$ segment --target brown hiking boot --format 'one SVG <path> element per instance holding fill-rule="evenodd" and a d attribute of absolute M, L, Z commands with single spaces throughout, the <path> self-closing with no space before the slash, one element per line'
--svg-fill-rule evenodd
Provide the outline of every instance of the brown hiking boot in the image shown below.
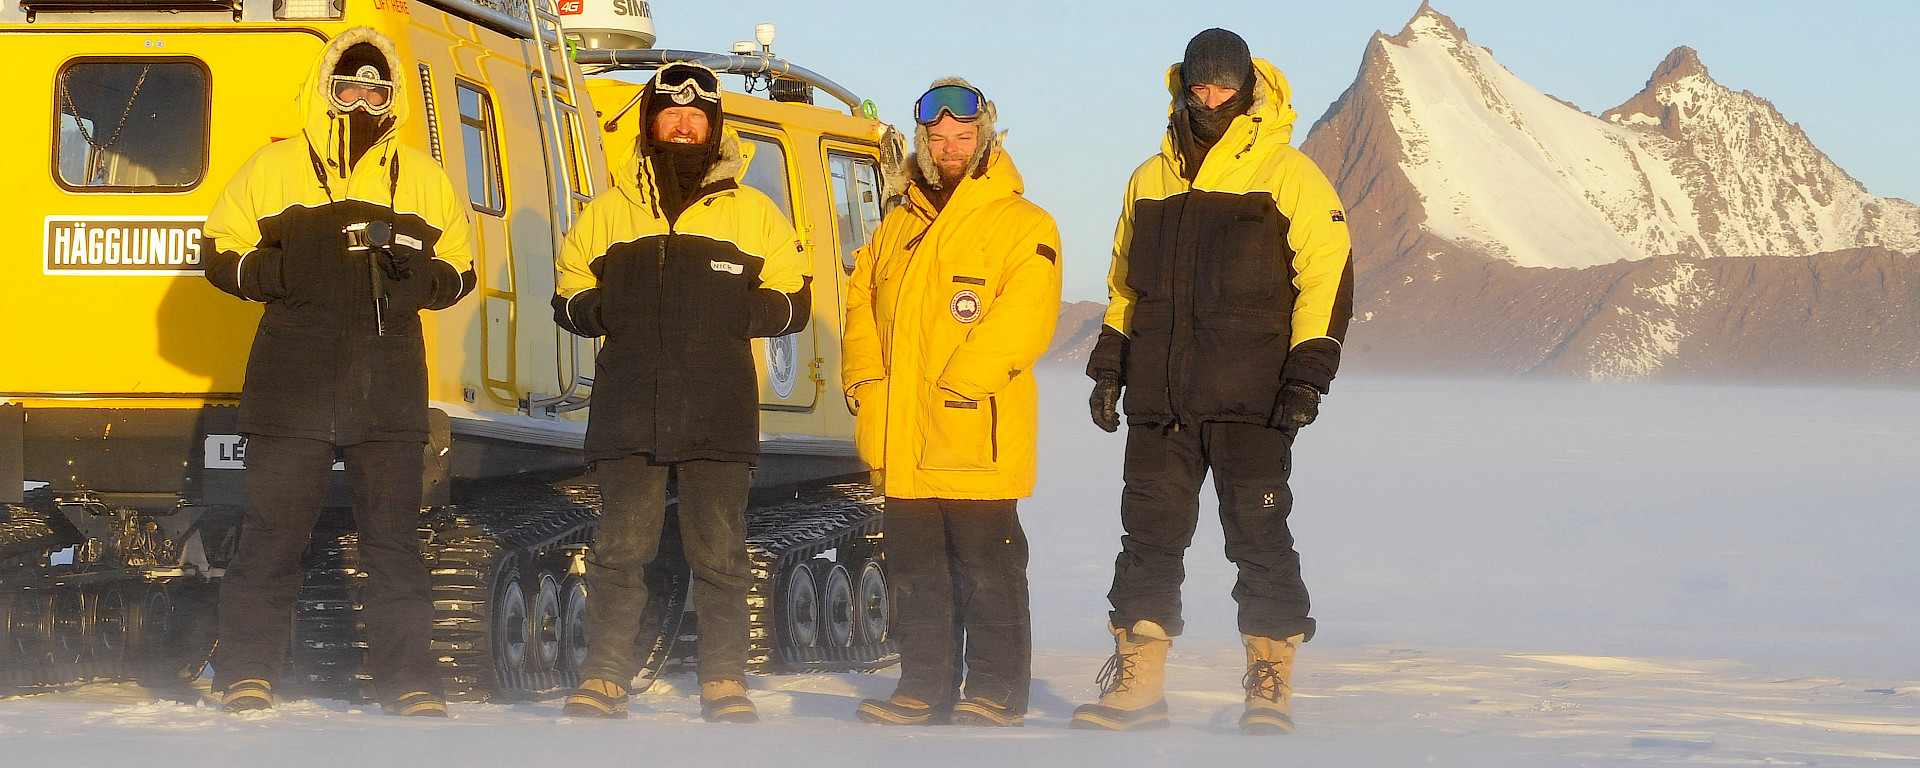
<path fill-rule="evenodd" d="M 944 721 L 944 717 L 935 717 L 948 713 L 937 711 L 933 705 L 912 697 L 897 693 L 885 700 L 873 699 L 863 699 L 856 709 L 856 714 L 862 721 L 879 725 L 933 725 Z"/>
<path fill-rule="evenodd" d="M 756 707 L 747 696 L 747 690 L 743 681 L 728 679 L 701 682 L 702 717 L 709 722 L 748 723 L 758 722 Z"/>
<path fill-rule="evenodd" d="M 1139 620 L 1129 629 L 1109 627 L 1116 639 L 1116 651 L 1103 668 L 1098 679 L 1103 691 L 1098 702 L 1077 707 L 1070 723 L 1073 728 L 1125 731 L 1167 727 L 1169 720 L 1164 695 L 1165 666 L 1172 639 L 1161 626 L 1151 621 Z"/>
<path fill-rule="evenodd" d="M 1248 635 L 1243 637 L 1247 649 L 1248 669 L 1243 679 L 1243 686 L 1246 692 L 1245 710 L 1240 720 L 1241 733 L 1251 735 L 1280 735 L 1293 733 L 1294 729 L 1290 706 L 1291 688 L 1290 679 L 1298 646 L 1305 641 L 1305 634 L 1299 634 L 1280 640 Z"/>
<path fill-rule="evenodd" d="M 624 685 L 611 680 L 600 678 L 589 678 L 581 682 L 574 692 L 567 697 L 562 714 L 567 717 L 622 718 L 627 716 L 628 691 Z"/>

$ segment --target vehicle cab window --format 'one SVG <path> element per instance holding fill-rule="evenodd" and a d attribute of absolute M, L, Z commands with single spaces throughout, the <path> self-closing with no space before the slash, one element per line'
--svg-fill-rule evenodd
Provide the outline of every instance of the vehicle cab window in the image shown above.
<path fill-rule="evenodd" d="M 794 219 L 789 193 L 789 184 L 786 154 L 780 142 L 774 138 L 741 132 L 740 137 L 752 146 L 752 155 L 741 184 L 755 189 L 770 197 L 791 223 Z"/>
<path fill-rule="evenodd" d="M 829 170 L 836 213 L 837 227 L 843 270 L 851 274 L 855 267 L 855 252 L 868 243 L 882 220 L 881 195 L 878 166 L 872 158 L 837 152 L 829 152 Z"/>
<path fill-rule="evenodd" d="M 466 179 L 471 205 L 475 211 L 498 216 L 505 214 L 504 194 L 493 105 L 487 93 L 479 87 L 463 81 L 457 81 L 457 93 Z"/>
<path fill-rule="evenodd" d="M 209 143 L 210 83 L 208 70 L 195 59 L 176 58 L 84 58 L 71 61 L 57 73 L 54 97 L 58 128 L 54 143 L 53 174 L 61 186 L 71 191 L 108 192 L 145 191 L 176 192 L 197 186 L 206 174 Z"/>

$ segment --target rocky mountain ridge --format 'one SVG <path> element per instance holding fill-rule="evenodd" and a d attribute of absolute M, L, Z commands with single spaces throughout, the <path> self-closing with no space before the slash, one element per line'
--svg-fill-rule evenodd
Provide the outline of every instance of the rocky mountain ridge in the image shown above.
<path fill-rule="evenodd" d="M 1918 379 L 1920 329 L 1913 287 L 1920 278 L 1920 205 L 1871 195 L 1763 98 L 1717 84 L 1692 48 L 1678 48 L 1661 63 L 1638 95 L 1596 116 L 1541 93 L 1505 69 L 1451 20 L 1424 3 L 1403 31 L 1372 38 L 1354 83 L 1313 127 L 1302 147 L 1334 181 L 1348 207 L 1355 242 L 1356 312 L 1345 365 L 1359 368 L 1507 375 L 1536 374 L 1601 379 L 1705 377 Z"/>

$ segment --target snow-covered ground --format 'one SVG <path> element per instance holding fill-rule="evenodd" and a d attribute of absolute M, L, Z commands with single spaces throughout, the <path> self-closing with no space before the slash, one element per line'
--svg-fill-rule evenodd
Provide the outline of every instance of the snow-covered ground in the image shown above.
<path fill-rule="evenodd" d="M 767 722 L 755 727 L 701 724 L 691 681 L 671 678 L 637 701 L 635 718 L 611 723 L 560 720 L 557 704 L 457 705 L 451 722 L 406 721 L 338 701 L 294 702 L 260 718 L 228 717 L 199 702 L 157 701 L 132 686 L 97 685 L 0 702 L 0 765 L 533 766 L 560 765 L 1093 765 L 1542 766 L 1684 764 L 1920 765 L 1920 603 L 1920 392 L 1343 378 L 1297 446 L 1295 526 L 1322 630 L 1301 653 L 1295 736 L 1252 740 L 1235 734 L 1241 659 L 1218 526 L 1206 512 L 1188 566 L 1189 633 L 1176 644 L 1169 681 L 1174 728 L 1135 735 L 1067 730 L 1071 707 L 1096 695 L 1092 679 L 1108 651 L 1103 600 L 1116 545 L 1121 441 L 1086 422 L 1084 378 L 1046 371 L 1041 491 L 1022 507 L 1031 542 L 1035 641 L 1034 712 L 1025 730 L 892 729 L 861 725 L 850 716 L 857 699 L 889 693 L 894 673 L 756 678 L 754 695 Z"/>

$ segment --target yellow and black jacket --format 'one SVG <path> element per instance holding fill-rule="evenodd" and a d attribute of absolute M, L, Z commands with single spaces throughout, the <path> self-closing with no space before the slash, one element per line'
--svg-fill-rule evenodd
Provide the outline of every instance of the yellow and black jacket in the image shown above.
<path fill-rule="evenodd" d="M 644 147 L 632 155 L 616 178 L 616 189 L 594 199 L 565 238 L 554 305 L 556 321 L 576 335 L 607 337 L 598 357 L 586 448 L 589 460 L 644 454 L 661 463 L 698 459 L 751 462 L 758 454 L 758 387 L 749 338 L 790 334 L 804 329 L 811 314 L 811 267 L 790 223 L 767 195 L 737 182 L 746 165 L 737 133 L 722 124 L 719 157 L 684 212 L 675 221 L 666 218 Z"/>
<path fill-rule="evenodd" d="M 427 439 L 427 370 L 418 310 L 450 307 L 474 287 L 468 202 L 430 155 L 402 145 L 395 136 L 406 120 L 410 96 L 397 76 L 391 127 L 356 164 L 349 166 L 346 145 L 347 119 L 330 110 L 323 81 L 347 46 L 370 42 L 387 57 L 390 72 L 405 72 L 391 42 L 371 28 L 358 27 L 342 33 L 324 49 L 297 100 L 306 119 L 301 135 L 263 147 L 243 166 L 221 195 L 206 221 L 207 278 L 222 291 L 266 305 L 249 357 L 240 415 L 243 433 L 326 440 L 342 445 L 370 441 L 423 441 Z M 375 268 L 366 252 L 349 252 L 343 229 L 351 223 L 387 221 L 395 232 L 392 251 L 409 266 L 403 279 L 381 276 L 376 298 Z"/>
<path fill-rule="evenodd" d="M 994 148 L 979 172 L 959 184 L 944 207 L 936 210 L 917 180 L 908 189 L 907 202 L 887 214 L 869 247 L 861 251 L 848 288 L 842 379 L 856 411 L 856 444 L 865 462 L 884 471 L 885 494 L 901 498 L 1014 499 L 1031 495 L 1037 472 L 1037 390 L 1031 367 L 1048 346 L 1058 317 L 1061 286 L 1058 231 L 1052 217 L 1022 196 L 1023 180 L 1004 151 Z"/>
<path fill-rule="evenodd" d="M 1336 372 L 1351 311 L 1351 247 L 1343 207 L 1331 184 L 1311 160 L 1288 144 L 1296 117 L 1284 76 L 1267 61 L 1255 59 L 1256 91 L 1249 113 L 1237 117 L 1197 169 L 1184 169 L 1178 142 L 1171 127 L 1159 153 L 1134 171 L 1117 229 L 1103 332 L 1088 365 L 1089 376 L 1118 375 L 1125 386 L 1125 411 L 1131 424 L 1198 424 L 1209 420 L 1267 424 L 1283 380 L 1296 378 L 1325 392 Z M 1177 64 L 1167 75 L 1176 111 L 1185 97 Z"/>

